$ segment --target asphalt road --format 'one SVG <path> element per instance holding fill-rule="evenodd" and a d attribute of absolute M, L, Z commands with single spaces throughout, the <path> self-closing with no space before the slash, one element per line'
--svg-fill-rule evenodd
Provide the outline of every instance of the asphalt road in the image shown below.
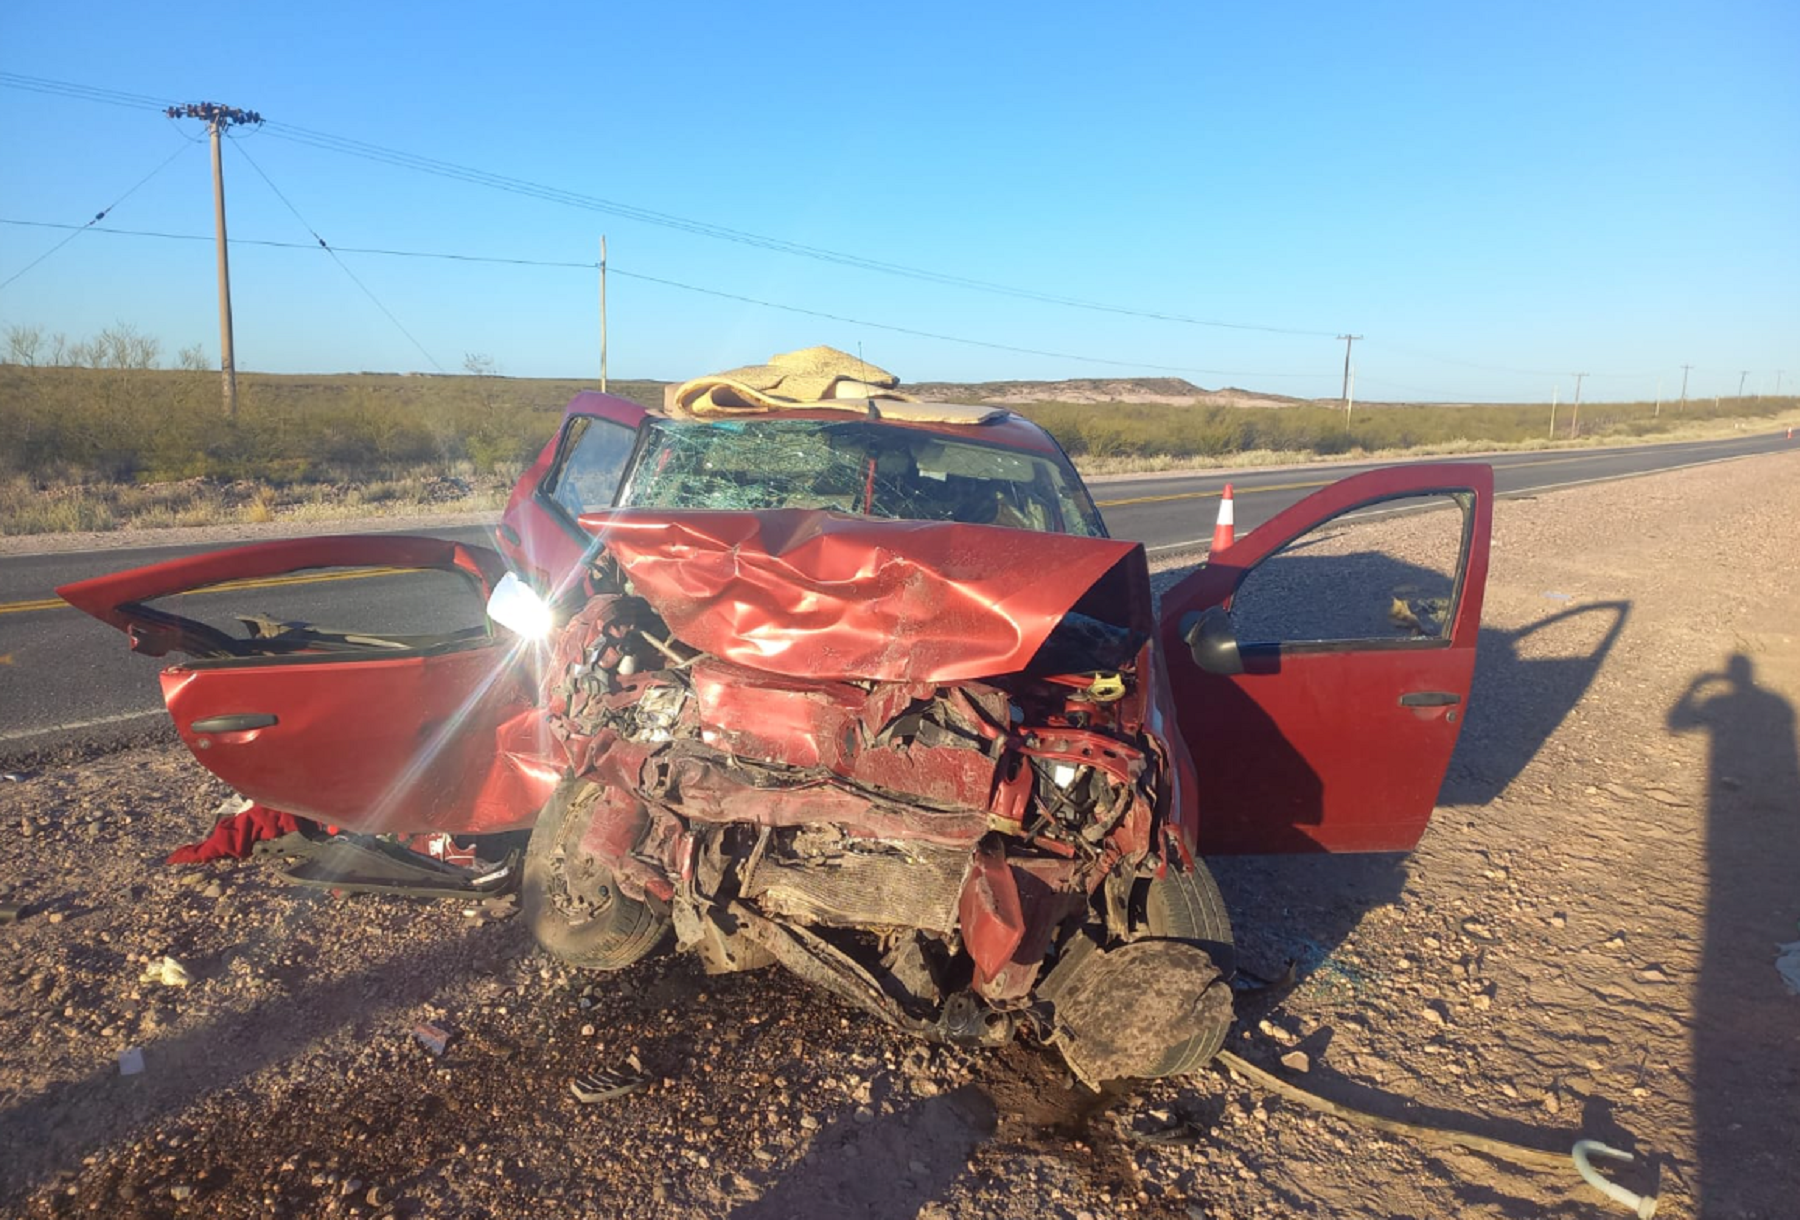
<path fill-rule="evenodd" d="M 62 583 L 212 549 L 200 547 L 114 548 L 92 552 L 0 558 L 0 770 L 73 750 L 89 752 L 168 732 L 155 676 L 163 662 L 130 653 L 123 636 L 55 599 L 54 588 Z M 1239 471 L 1226 475 L 1171 474 L 1095 481 L 1092 489 L 1113 536 L 1142 541 L 1155 559 L 1207 546 L 1223 484 L 1233 483 L 1239 533 L 1341 477 L 1388 463 Z M 244 612 L 368 630 L 437 631 L 476 621 L 480 608 L 416 576 L 373 576 L 316 583 L 285 583 L 186 598 L 180 612 L 217 619 Z M 1481 459 L 1494 467 L 1499 495 L 1521 495 L 1581 483 L 1782 451 L 1800 444 L 1777 432 L 1722 440 L 1597 450 L 1510 454 Z M 488 542 L 486 529 L 468 527 L 427 532 L 467 541 Z"/>

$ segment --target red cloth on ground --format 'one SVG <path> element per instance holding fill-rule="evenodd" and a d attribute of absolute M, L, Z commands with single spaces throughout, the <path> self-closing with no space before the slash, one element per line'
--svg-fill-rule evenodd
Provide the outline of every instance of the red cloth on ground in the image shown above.
<path fill-rule="evenodd" d="M 181 847 L 167 858 L 169 864 L 195 863 L 221 859 L 243 859 L 250 856 L 254 843 L 297 831 L 314 829 L 317 825 L 308 819 L 254 804 L 248 810 L 219 819 L 207 838 L 200 842 Z"/>

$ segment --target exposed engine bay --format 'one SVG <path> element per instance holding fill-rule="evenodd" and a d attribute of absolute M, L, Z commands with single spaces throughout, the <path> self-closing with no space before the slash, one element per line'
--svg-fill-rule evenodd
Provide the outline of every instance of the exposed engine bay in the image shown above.
<path fill-rule="evenodd" d="M 1083 1025 L 1112 1028 L 1111 1008 L 1142 1009 L 1142 990 L 1069 987 L 1076 962 L 1112 957 L 1147 935 L 1142 891 L 1173 855 L 1176 868 L 1193 867 L 1162 836 L 1165 767 L 1145 729 L 1145 696 L 1136 678 L 1149 641 L 1072 614 L 1068 632 L 1040 652 L 1063 661 L 1084 642 L 1109 665 L 946 683 L 808 678 L 765 672 L 688 647 L 603 551 L 592 568 L 589 598 L 560 635 L 546 675 L 546 720 L 582 787 L 533 842 L 546 903 L 568 924 L 616 921 L 622 899 L 720 972 L 778 963 L 928 1038 L 995 1044 L 1023 1029 L 1047 1041 L 1076 1038 Z M 1186 1039 L 1203 1008 L 1229 1012 L 1218 968 L 1200 948 L 1166 940 L 1159 952 L 1193 955 L 1178 968 L 1184 980 L 1163 1006 L 1151 1003 L 1160 1047 Z M 589 965 L 618 969 L 655 945 L 649 929 L 586 955 Z M 1063 1046 L 1078 1074 L 1101 1079 L 1105 1039 L 1089 1029 L 1087 1059 Z M 1118 1074 L 1157 1074 L 1128 1057 Z M 1066 1014 L 1045 997 L 1067 992 Z"/>

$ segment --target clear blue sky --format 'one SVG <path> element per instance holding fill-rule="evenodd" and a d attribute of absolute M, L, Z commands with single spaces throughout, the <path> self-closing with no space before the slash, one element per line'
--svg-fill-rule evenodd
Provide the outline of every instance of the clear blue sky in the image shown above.
<path fill-rule="evenodd" d="M 12 0 L 0 22 L 0 70 L 175 102 L 209 100 L 257 110 L 273 122 L 225 148 L 232 237 L 311 242 L 308 230 L 243 159 L 250 155 L 311 227 L 333 244 L 589 263 L 608 234 L 613 375 L 679 378 L 821 341 L 855 351 L 911 380 L 1087 376 L 1176 368 L 1194 382 L 1321 396 L 1338 393 L 1345 331 L 1355 332 L 1358 398 L 1568 399 L 1580 370 L 1590 399 L 1675 395 L 1687 363 L 1692 396 L 1760 390 L 1800 388 L 1800 6 L 1786 0 L 1729 3 L 1164 5 L 1035 3 L 535 5 L 235 5 L 206 9 Z M 231 255 L 239 367 L 275 371 L 431 369 L 482 352 L 510 374 L 589 376 L 598 366 L 593 272 L 341 255 L 419 345 L 415 346 L 322 250 L 237 246 Z M 199 123 L 171 124 L 155 110 L 0 87 L 0 218 L 80 224 L 178 152 L 102 223 L 122 228 L 211 235 L 210 169 Z M 88 231 L 0 292 L 0 320 L 80 337 L 123 320 L 177 347 L 219 350 L 212 246 Z M 298 127 L 642 209 L 907 267 L 1128 309 L 1315 333 L 1265 333 L 1098 312 L 849 267 L 427 174 L 293 140 Z M 892 326 L 1057 354 L 1032 356 L 818 319 L 624 277 L 628 272 Z M 12 275 L 66 234 L 0 224 L 0 280 Z"/>

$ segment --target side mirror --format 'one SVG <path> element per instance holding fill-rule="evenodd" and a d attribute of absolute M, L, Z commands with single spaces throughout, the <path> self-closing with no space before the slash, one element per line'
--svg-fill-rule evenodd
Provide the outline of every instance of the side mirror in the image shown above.
<path fill-rule="evenodd" d="M 1228 613 L 1217 605 L 1203 611 L 1185 616 L 1181 624 L 1182 634 L 1196 665 L 1205 672 L 1221 675 L 1234 675 L 1243 673 L 1243 665 L 1234 631 Z"/>

